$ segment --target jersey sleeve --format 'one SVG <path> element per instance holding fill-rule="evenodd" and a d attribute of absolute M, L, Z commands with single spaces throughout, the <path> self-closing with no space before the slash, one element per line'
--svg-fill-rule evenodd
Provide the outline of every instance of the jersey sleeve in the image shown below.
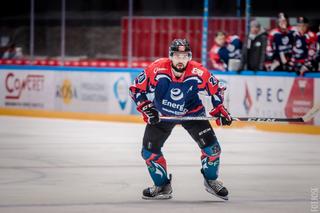
<path fill-rule="evenodd" d="M 309 39 L 308 40 L 308 60 L 311 61 L 315 60 L 317 51 L 317 37 L 315 33 L 311 32 L 309 32 L 308 35 Z"/>
<path fill-rule="evenodd" d="M 143 102 L 147 100 L 148 100 L 147 95 L 150 91 L 150 87 L 152 83 L 153 81 L 154 83 L 154 75 L 153 71 L 156 62 L 155 62 L 151 64 L 144 70 L 135 78 L 133 83 L 129 88 L 130 95 L 134 102 L 138 105 Z"/>
<path fill-rule="evenodd" d="M 200 90 L 205 90 L 210 97 L 211 95 L 211 100 L 213 107 L 217 107 L 219 105 L 223 103 L 224 99 L 224 90 L 226 89 L 221 82 L 208 71 L 207 71 L 203 77 L 203 82 L 201 86 L 200 84 Z"/>

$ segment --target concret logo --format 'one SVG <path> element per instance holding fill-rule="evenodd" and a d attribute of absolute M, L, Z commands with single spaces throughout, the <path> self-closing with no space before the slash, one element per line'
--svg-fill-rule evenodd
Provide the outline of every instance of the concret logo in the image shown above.
<path fill-rule="evenodd" d="M 170 95 L 171 99 L 177 101 L 182 99 L 184 95 L 183 95 L 182 91 L 178 88 L 173 88 L 173 90 L 172 88 L 170 92 L 172 93 Z"/>
<path fill-rule="evenodd" d="M 38 92 L 43 91 L 44 85 L 44 75 L 29 74 L 23 78 L 17 76 L 16 77 L 14 73 L 8 73 L 5 79 L 5 82 L 6 90 L 9 94 L 4 97 L 7 99 L 19 99 L 21 96 L 23 91 L 29 91 Z"/>
<path fill-rule="evenodd" d="M 58 97 L 62 98 L 64 103 L 67 104 L 71 103 L 71 101 L 73 98 L 77 98 L 77 92 L 75 88 L 73 88 L 71 81 L 67 79 L 65 79 L 62 84 L 57 86 L 56 97 Z"/>
<path fill-rule="evenodd" d="M 250 110 L 252 106 L 252 100 L 251 96 L 249 92 L 249 89 L 247 83 L 245 85 L 245 95 L 243 103 L 246 113 L 249 114 Z"/>
<path fill-rule="evenodd" d="M 128 101 L 128 90 L 129 92 L 128 84 L 124 77 L 120 77 L 115 83 L 113 89 L 114 89 L 114 93 L 115 97 L 117 100 L 119 104 L 121 109 L 124 110 Z"/>

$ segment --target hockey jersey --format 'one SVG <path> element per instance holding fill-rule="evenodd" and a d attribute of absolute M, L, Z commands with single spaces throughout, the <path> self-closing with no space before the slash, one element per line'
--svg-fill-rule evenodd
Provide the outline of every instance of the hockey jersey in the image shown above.
<path fill-rule="evenodd" d="M 293 52 L 292 61 L 295 63 L 299 63 L 303 64 L 306 62 L 310 62 L 314 60 L 316 55 L 316 43 L 317 41 L 316 34 L 310 31 L 309 31 L 304 34 L 299 33 L 301 32 L 295 31 L 293 35 L 294 42 L 293 45 Z"/>
<path fill-rule="evenodd" d="M 170 58 L 163 58 L 157 60 L 151 64 L 143 71 L 142 71 L 134 81 L 133 85 L 129 88 L 131 97 L 136 103 L 138 105 L 144 101 L 148 100 L 147 93 L 153 93 L 154 95 L 153 103 L 162 115 L 170 116 L 185 116 L 183 115 L 194 116 L 205 115 L 205 110 L 199 95 L 201 91 L 212 97 L 212 102 L 213 106 L 216 106 L 223 102 L 223 92 L 225 89 L 213 75 L 205 68 L 200 64 L 194 61 L 189 61 L 185 71 L 179 79 L 175 77 L 172 71 Z"/>
<path fill-rule="evenodd" d="M 277 60 L 278 61 L 282 64 L 284 64 L 290 60 L 292 56 L 292 51 L 294 39 L 293 38 L 294 29 L 290 27 L 287 32 L 283 32 L 278 28 L 271 30 L 268 36 L 267 48 L 266 53 L 266 60 L 269 61 Z"/>
<path fill-rule="evenodd" d="M 240 59 L 241 55 L 242 43 L 238 35 L 231 35 L 233 36 L 228 36 L 226 40 L 226 44 L 223 46 L 219 46 L 216 44 L 213 45 L 209 53 L 210 58 L 212 62 L 213 69 L 224 71 L 228 71 L 228 67 L 229 59 Z"/>
<path fill-rule="evenodd" d="M 318 71 L 320 71 L 320 65 L 319 67 L 320 59 L 320 32 L 318 32 L 317 35 L 317 47 L 316 62 L 318 67 Z"/>

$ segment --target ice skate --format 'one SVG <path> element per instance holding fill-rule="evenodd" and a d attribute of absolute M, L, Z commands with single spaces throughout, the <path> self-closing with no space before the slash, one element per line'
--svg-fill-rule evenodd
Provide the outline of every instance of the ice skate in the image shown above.
<path fill-rule="evenodd" d="M 158 200 L 171 199 L 172 197 L 171 177 L 171 175 L 170 174 L 170 178 L 169 181 L 166 185 L 162 186 L 157 186 L 149 187 L 143 190 L 143 194 L 142 198 L 148 200 Z"/>
<path fill-rule="evenodd" d="M 223 185 L 221 181 L 215 180 L 207 180 L 204 176 L 204 182 L 205 190 L 209 193 L 214 195 L 224 200 L 228 200 L 228 190 Z M 201 169 L 202 175 L 203 173 Z"/>

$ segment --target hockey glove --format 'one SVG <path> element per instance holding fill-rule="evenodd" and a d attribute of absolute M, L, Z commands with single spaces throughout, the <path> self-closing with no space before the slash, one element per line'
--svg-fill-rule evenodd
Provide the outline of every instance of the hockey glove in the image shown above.
<path fill-rule="evenodd" d="M 218 126 L 222 126 L 226 125 L 230 126 L 232 123 L 232 118 L 227 110 L 223 105 L 222 103 L 215 108 L 212 110 L 211 110 L 209 114 L 213 117 L 217 117 L 216 123 Z"/>
<path fill-rule="evenodd" d="M 147 101 L 142 102 L 137 108 L 138 111 L 142 113 L 144 121 L 147 123 L 152 125 L 160 122 L 159 113 L 157 109 L 155 107 L 151 101 L 147 100 Z"/>

